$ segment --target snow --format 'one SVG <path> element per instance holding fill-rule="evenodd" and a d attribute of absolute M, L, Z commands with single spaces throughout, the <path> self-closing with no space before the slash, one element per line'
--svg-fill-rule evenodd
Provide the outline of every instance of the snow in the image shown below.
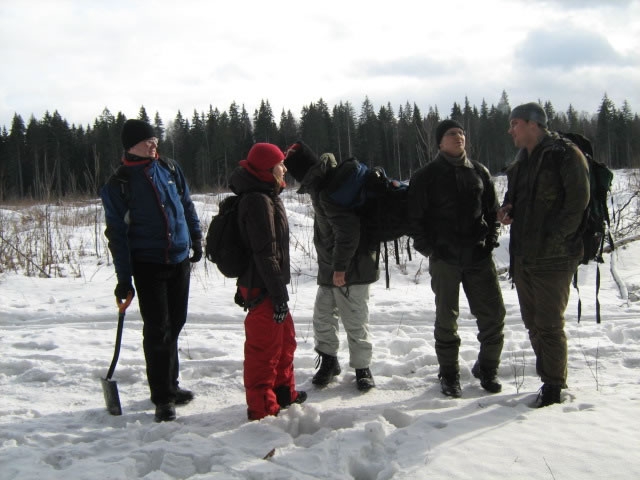
<path fill-rule="evenodd" d="M 499 375 L 504 391 L 489 395 L 469 373 L 477 354 L 476 325 L 462 293 L 460 314 L 462 399 L 445 398 L 439 391 L 433 334 L 434 306 L 425 259 L 415 253 L 410 261 L 403 250 L 400 265 L 390 262 L 391 288 L 385 289 L 384 275 L 371 289 L 370 321 L 374 352 L 371 369 L 378 387 L 364 394 L 356 390 L 354 370 L 348 367 L 347 339 L 342 332 L 339 356 L 344 372 L 324 390 L 312 386 L 315 358 L 311 320 L 316 288 L 310 202 L 290 189 L 283 194 L 290 217 L 293 276 L 290 292 L 298 344 L 294 363 L 298 388 L 308 392 L 308 401 L 257 422 L 247 422 L 243 383 L 244 312 L 233 303 L 234 281 L 223 277 L 205 260 L 193 268 L 188 324 L 181 337 L 181 385 L 197 393 L 193 403 L 179 408 L 177 421 L 155 424 L 147 387 L 141 337 L 141 322 L 136 299 L 127 311 L 120 359 L 115 373 L 124 415 L 112 417 L 106 410 L 100 380 L 105 376 L 112 357 L 118 313 L 114 298 L 115 276 L 106 251 L 100 204 L 96 201 L 78 207 L 48 207 L 48 214 L 64 216 L 51 241 L 59 241 L 60 277 L 44 278 L 7 270 L 0 275 L 0 392 L 0 479 L 312 479 L 533 479 L 640 478 L 640 402 L 640 246 L 637 241 L 615 251 L 615 267 L 631 298 L 622 298 L 610 269 L 611 255 L 601 267 L 602 324 L 595 323 L 595 265 L 581 266 L 579 272 L 582 319 L 577 323 L 577 292 L 572 289 L 565 325 L 569 341 L 569 388 L 563 391 L 563 403 L 538 410 L 530 408 L 541 385 L 535 373 L 533 353 L 519 315 L 517 296 L 506 276 L 500 277 L 507 312 L 504 347 Z M 34 216 L 25 209 L 0 210 L 0 219 L 5 233 L 14 224 L 28 236 Z M 194 199 L 203 224 L 208 224 L 221 196 L 195 195 Z M 505 229 L 494 258 L 503 272 L 508 260 L 508 233 Z M 98 217 L 97 224 L 80 219 Z"/>

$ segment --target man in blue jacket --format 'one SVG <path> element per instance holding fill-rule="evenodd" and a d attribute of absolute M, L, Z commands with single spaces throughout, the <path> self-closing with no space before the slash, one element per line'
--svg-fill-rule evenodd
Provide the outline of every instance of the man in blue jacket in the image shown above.
<path fill-rule="evenodd" d="M 134 119 L 125 121 L 122 132 L 122 143 L 125 151 L 122 164 L 101 190 L 101 196 L 105 212 L 106 226 L 105 234 L 112 254 L 117 278 L 115 294 L 118 300 L 137 294 L 143 325 L 143 344 L 151 401 L 156 405 L 155 418 L 158 422 L 175 420 L 175 406 L 189 403 L 194 397 L 193 393 L 178 386 L 179 365 L 178 354 L 178 336 L 186 321 L 190 279 L 190 263 L 197 262 L 202 258 L 202 230 L 183 174 L 177 163 L 159 157 L 157 151 L 158 140 L 151 125 L 143 121 Z M 194 253 L 189 257 L 190 248 Z"/>

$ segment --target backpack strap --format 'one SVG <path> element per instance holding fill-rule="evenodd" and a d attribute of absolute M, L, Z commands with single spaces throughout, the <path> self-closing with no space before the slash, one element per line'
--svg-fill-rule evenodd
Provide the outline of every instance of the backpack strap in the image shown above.
<path fill-rule="evenodd" d="M 128 206 L 131 197 L 130 192 L 129 180 L 130 176 L 130 172 L 128 168 L 124 165 L 120 165 L 108 180 L 107 183 L 118 191 L 123 202 Z"/>
<path fill-rule="evenodd" d="M 182 197 L 185 191 L 184 180 L 177 164 L 174 159 L 158 157 L 158 163 L 171 172 L 177 187 L 179 195 Z"/>

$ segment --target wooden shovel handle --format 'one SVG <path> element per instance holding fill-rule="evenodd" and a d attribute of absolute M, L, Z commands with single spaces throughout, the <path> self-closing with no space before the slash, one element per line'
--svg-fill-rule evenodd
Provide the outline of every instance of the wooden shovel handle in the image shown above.
<path fill-rule="evenodd" d="M 133 294 L 130 290 L 127 295 L 126 299 L 124 301 L 120 300 L 122 299 L 116 298 L 118 307 L 119 313 L 123 314 L 131 303 L 133 298 Z"/>

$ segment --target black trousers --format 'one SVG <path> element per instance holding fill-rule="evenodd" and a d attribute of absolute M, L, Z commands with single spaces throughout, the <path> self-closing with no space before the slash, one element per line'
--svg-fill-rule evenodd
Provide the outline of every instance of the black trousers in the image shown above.
<path fill-rule="evenodd" d="M 179 368 L 178 349 L 178 337 L 186 322 L 190 280 L 190 263 L 186 258 L 182 263 L 172 265 L 134 262 L 133 267 L 133 275 L 141 314 L 143 321 L 143 346 L 146 362 L 147 377 L 151 395 L 151 400 L 155 405 L 174 401 L 178 382 Z"/>

